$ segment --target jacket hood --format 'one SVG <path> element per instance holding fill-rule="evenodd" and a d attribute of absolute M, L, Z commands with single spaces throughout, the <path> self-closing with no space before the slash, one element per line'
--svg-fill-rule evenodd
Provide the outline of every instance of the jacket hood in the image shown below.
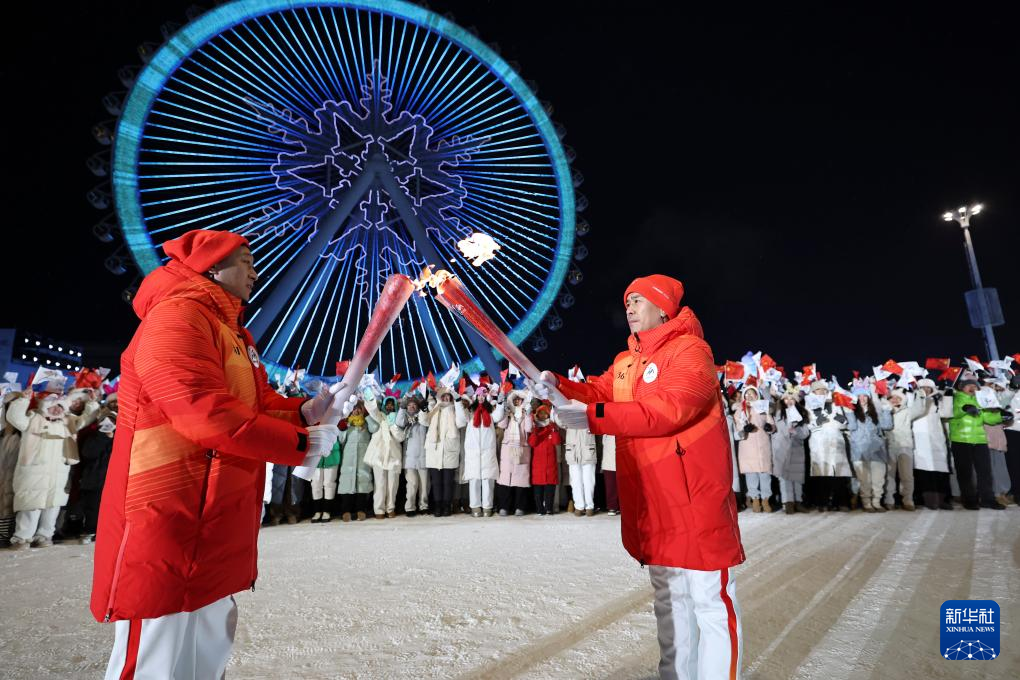
<path fill-rule="evenodd" d="M 242 300 L 228 293 L 220 286 L 182 264 L 171 260 L 167 265 L 159 267 L 146 276 L 132 302 L 132 306 L 137 316 L 144 320 L 153 307 L 166 300 L 173 299 L 192 300 L 207 307 L 236 332 L 239 331 Z"/>
<path fill-rule="evenodd" d="M 704 338 L 702 326 L 694 313 L 690 308 L 685 306 L 678 312 L 677 316 L 653 329 L 639 333 L 632 333 L 628 339 L 628 345 L 631 350 L 650 352 L 673 338 L 686 335 L 692 335 L 700 339 Z"/>

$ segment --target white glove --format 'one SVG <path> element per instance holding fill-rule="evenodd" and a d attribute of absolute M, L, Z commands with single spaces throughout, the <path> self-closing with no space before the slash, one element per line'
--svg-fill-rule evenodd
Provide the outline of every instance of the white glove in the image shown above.
<path fill-rule="evenodd" d="M 571 400 L 565 405 L 555 407 L 556 417 L 561 426 L 568 429 L 588 429 L 589 423 L 587 413 L 587 405 L 577 400 Z"/>
<path fill-rule="evenodd" d="M 558 379 L 551 371 L 543 371 L 536 382 L 526 378 L 526 383 L 534 394 L 540 399 L 546 400 L 550 399 L 550 390 L 555 389 L 558 385 Z"/>
<path fill-rule="evenodd" d="M 329 391 L 332 396 L 328 407 L 319 422 L 326 424 L 336 425 L 341 419 L 348 416 L 356 403 L 358 399 L 356 394 L 349 394 L 350 386 L 341 382 L 331 387 Z"/>
<path fill-rule="evenodd" d="M 300 410 L 305 422 L 312 425 L 322 422 L 329 407 L 333 399 L 333 395 L 328 390 L 324 384 L 315 396 L 301 404 Z"/>
<path fill-rule="evenodd" d="M 307 481 L 311 479 L 317 466 L 322 458 L 329 455 L 339 435 L 339 431 L 336 425 L 328 424 L 308 427 L 308 438 L 309 446 L 301 466 L 295 468 L 292 474 Z"/>

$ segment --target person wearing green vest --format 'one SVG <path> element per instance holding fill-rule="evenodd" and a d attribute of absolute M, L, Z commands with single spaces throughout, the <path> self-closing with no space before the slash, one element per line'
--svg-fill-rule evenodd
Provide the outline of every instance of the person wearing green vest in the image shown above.
<path fill-rule="evenodd" d="M 330 510 L 337 491 L 337 483 L 341 458 L 341 451 L 339 437 L 334 442 L 330 453 L 320 461 L 311 480 L 311 490 L 315 511 L 311 523 L 323 523 L 330 522 L 332 517 Z"/>
<path fill-rule="evenodd" d="M 959 381 L 956 391 L 947 390 L 947 397 L 952 393 L 953 405 L 953 416 L 949 423 L 952 452 L 964 507 L 976 511 L 980 507 L 999 510 L 1006 509 L 994 498 L 990 457 L 984 425 L 994 425 L 1002 422 L 1001 410 L 995 409 L 981 409 L 976 398 L 979 385 L 976 379 L 967 375 Z M 975 471 L 978 483 L 975 489 Z"/>

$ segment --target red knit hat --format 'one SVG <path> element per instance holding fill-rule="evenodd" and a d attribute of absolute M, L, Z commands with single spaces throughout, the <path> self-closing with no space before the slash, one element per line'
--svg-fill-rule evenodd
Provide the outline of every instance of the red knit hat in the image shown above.
<path fill-rule="evenodd" d="M 163 249 L 167 255 L 199 273 L 204 273 L 212 266 L 223 260 L 239 247 L 249 245 L 248 241 L 242 236 L 228 231 L 192 230 L 180 237 L 163 244 Z"/>
<path fill-rule="evenodd" d="M 624 295 L 625 306 L 630 293 L 638 293 L 660 309 L 671 319 L 677 315 L 684 292 L 683 283 L 673 278 L 658 274 L 648 276 L 635 279 L 627 288 Z"/>

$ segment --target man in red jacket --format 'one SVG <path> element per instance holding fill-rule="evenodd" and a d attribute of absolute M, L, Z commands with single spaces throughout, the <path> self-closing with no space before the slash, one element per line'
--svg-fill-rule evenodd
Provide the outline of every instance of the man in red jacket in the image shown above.
<path fill-rule="evenodd" d="M 241 325 L 242 302 L 248 300 L 257 277 L 247 241 L 234 233 L 197 230 L 163 245 L 171 261 L 146 276 L 132 304 L 141 322 L 122 358 L 119 391 L 119 418 L 99 514 L 91 610 L 99 621 L 115 621 L 115 643 L 105 678 L 221 678 L 230 655 L 236 618 L 233 594 L 254 586 L 257 574 L 257 541 L 267 461 L 290 466 L 313 465 L 332 448 L 346 395 L 322 395 L 311 400 L 281 398 L 271 388 L 250 334 Z"/>
<path fill-rule="evenodd" d="M 744 561 L 732 488 L 732 466 L 728 433 L 712 355 L 697 318 L 689 308 L 680 306 L 684 288 L 679 281 L 659 274 L 636 279 L 623 294 L 630 328 L 629 349 L 619 354 L 608 372 L 579 384 L 545 371 L 536 387 L 540 393 L 555 385 L 572 403 L 556 410 L 564 427 L 587 428 L 594 434 L 615 435 L 617 446 L 617 478 L 624 546 L 633 557 L 648 566 L 654 594 L 661 655 L 659 669 L 661 678 L 738 679 L 742 644 L 740 617 L 731 569 Z"/>

